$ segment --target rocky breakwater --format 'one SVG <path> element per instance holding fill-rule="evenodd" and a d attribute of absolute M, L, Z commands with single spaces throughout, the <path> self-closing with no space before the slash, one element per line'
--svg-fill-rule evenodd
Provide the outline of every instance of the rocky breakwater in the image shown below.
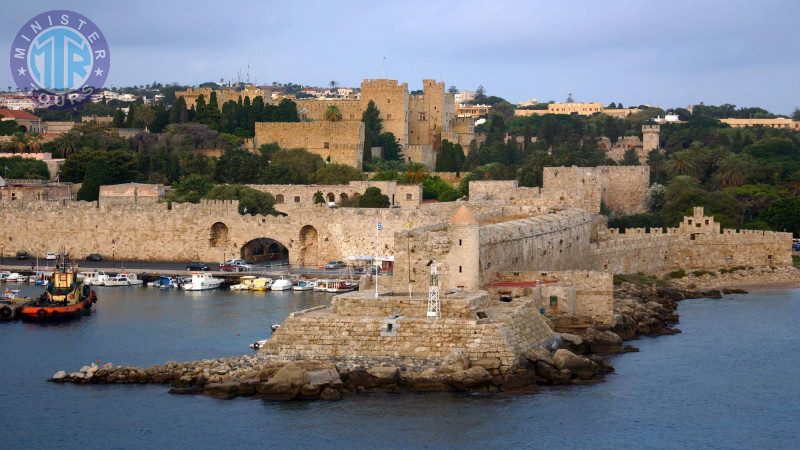
<path fill-rule="evenodd" d="M 441 369 L 418 372 L 405 371 L 395 367 L 373 367 L 351 370 L 339 369 L 332 363 L 310 360 L 286 362 L 261 362 L 257 355 L 179 363 L 172 362 L 147 368 L 91 364 L 75 372 L 58 371 L 48 382 L 85 384 L 137 384 L 152 383 L 170 385 L 170 394 L 200 394 L 222 399 L 238 397 L 255 397 L 267 400 L 284 401 L 296 399 L 307 400 L 336 400 L 347 393 L 412 391 L 416 392 L 445 391 L 464 392 L 469 391 L 530 393 L 538 391 L 540 385 L 583 383 L 595 381 L 614 370 L 597 355 L 585 357 L 566 349 L 550 350 L 538 349 L 528 354 L 517 370 L 504 374 L 499 373 L 500 361 L 495 358 L 471 361 L 456 352 Z"/>

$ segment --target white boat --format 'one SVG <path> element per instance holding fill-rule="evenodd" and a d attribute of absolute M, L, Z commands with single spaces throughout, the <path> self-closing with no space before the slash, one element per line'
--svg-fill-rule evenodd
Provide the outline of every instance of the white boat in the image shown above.
<path fill-rule="evenodd" d="M 252 290 L 255 282 L 257 278 L 256 276 L 244 276 L 240 278 L 240 283 L 230 286 L 232 290 Z"/>
<path fill-rule="evenodd" d="M 310 291 L 314 289 L 315 283 L 314 281 L 306 280 L 300 280 L 296 285 L 292 287 L 293 290 L 298 291 Z"/>
<path fill-rule="evenodd" d="M 191 279 L 183 284 L 182 287 L 185 290 L 194 291 L 216 289 L 223 283 L 223 279 L 214 277 L 206 272 L 191 272 Z"/>
<path fill-rule="evenodd" d="M 105 282 L 104 286 L 123 286 L 142 285 L 144 280 L 139 279 L 137 275 L 133 273 L 121 273 L 116 276 L 108 278 Z"/>
<path fill-rule="evenodd" d="M 323 292 L 327 291 L 328 283 L 329 283 L 334 280 L 322 279 L 316 281 L 313 288 L 314 291 L 321 291 Z"/>
<path fill-rule="evenodd" d="M 28 279 L 28 277 L 15 272 L 13 272 L 8 275 L 5 279 L 6 282 L 26 282 Z"/>
<path fill-rule="evenodd" d="M 286 277 L 282 277 L 279 279 L 274 281 L 271 286 L 271 290 L 276 291 L 290 290 L 294 285 L 292 281 Z"/>
<path fill-rule="evenodd" d="M 250 347 L 256 350 L 260 349 L 263 345 L 265 345 L 268 340 L 269 339 L 261 339 L 263 340 L 259 340 L 250 345 Z"/>
<path fill-rule="evenodd" d="M 110 278 L 104 271 L 95 271 L 91 272 L 83 272 L 84 279 L 84 283 L 90 285 L 101 286 L 105 285 L 106 280 Z"/>

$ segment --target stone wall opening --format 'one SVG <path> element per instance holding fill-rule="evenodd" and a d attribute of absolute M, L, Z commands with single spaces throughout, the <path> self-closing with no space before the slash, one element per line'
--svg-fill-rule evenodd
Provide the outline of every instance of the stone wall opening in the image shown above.
<path fill-rule="evenodd" d="M 319 264 L 319 250 L 318 233 L 315 227 L 307 225 L 300 229 L 300 252 L 297 263 L 302 266 L 310 266 Z"/>
<path fill-rule="evenodd" d="M 229 236 L 228 229 L 227 225 L 221 222 L 217 222 L 212 225 L 210 232 L 209 245 L 212 247 L 223 247 L 229 245 Z"/>
<path fill-rule="evenodd" d="M 250 240 L 241 247 L 240 252 L 241 258 L 247 261 L 256 262 L 283 260 L 288 257 L 288 248 L 280 242 L 274 239 L 265 237 L 261 237 Z"/>

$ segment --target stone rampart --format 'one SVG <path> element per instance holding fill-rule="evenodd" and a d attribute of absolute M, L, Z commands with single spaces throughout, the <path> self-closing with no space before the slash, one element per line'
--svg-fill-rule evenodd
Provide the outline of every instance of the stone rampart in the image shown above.
<path fill-rule="evenodd" d="M 364 124 L 359 121 L 343 121 L 339 122 L 323 121 L 315 122 L 256 122 L 255 127 L 254 147 L 258 148 L 264 144 L 276 143 L 282 148 L 302 148 L 323 158 L 333 163 L 346 164 L 360 169 L 362 165 L 364 138 Z"/>
<path fill-rule="evenodd" d="M 389 197 L 391 205 L 397 205 L 407 209 L 421 206 L 422 194 L 422 188 L 421 184 L 406 185 L 397 183 L 393 181 L 352 181 L 345 185 L 247 185 L 255 189 L 272 194 L 276 200 L 275 208 L 282 212 L 287 212 L 301 208 L 315 207 L 314 196 L 317 192 L 321 192 L 326 205 L 331 202 L 340 205 L 343 201 L 360 197 L 370 187 L 377 187 L 381 189 L 381 193 Z"/>
<path fill-rule="evenodd" d="M 568 189 L 583 185 L 596 179 L 600 187 L 600 198 L 610 209 L 626 213 L 644 212 L 644 202 L 650 182 L 650 173 L 649 166 L 614 166 L 580 167 L 573 166 L 571 167 L 545 167 L 543 177 L 543 188 L 563 188 Z"/>
<path fill-rule="evenodd" d="M 519 187 L 517 180 L 477 181 L 470 181 L 469 185 L 470 201 L 474 202 L 490 200 L 497 201 L 504 205 L 520 205 L 537 206 L 541 212 L 547 212 L 555 208 L 564 207 L 573 207 L 582 208 L 592 213 L 600 213 L 600 187 L 593 175 L 587 175 L 578 183 L 565 183 L 561 186 L 543 188 L 533 187 Z"/>

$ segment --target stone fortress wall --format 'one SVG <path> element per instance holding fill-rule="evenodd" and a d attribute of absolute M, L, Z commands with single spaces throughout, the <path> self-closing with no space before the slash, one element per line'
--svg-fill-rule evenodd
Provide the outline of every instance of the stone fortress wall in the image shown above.
<path fill-rule="evenodd" d="M 326 160 L 330 158 L 330 163 L 346 164 L 360 169 L 362 167 L 364 139 L 364 123 L 356 121 L 343 121 L 339 122 L 323 121 L 313 122 L 257 122 L 255 126 L 254 149 L 258 148 L 263 144 L 277 143 L 283 149 L 302 148 L 321 157 Z"/>
<path fill-rule="evenodd" d="M 650 170 L 648 166 L 614 166 L 580 167 L 574 166 L 570 167 L 544 167 L 543 184 L 544 188 L 553 188 L 557 187 L 567 189 L 597 182 L 600 187 L 600 198 L 610 209 L 628 214 L 644 211 L 644 203 L 650 183 Z"/>
<path fill-rule="evenodd" d="M 211 88 L 189 88 L 185 91 L 175 91 L 176 97 L 184 97 L 188 109 L 196 105 L 197 99 L 203 94 L 205 103 L 208 104 L 212 92 L 216 93 L 218 106 L 221 110 L 222 106 L 229 101 L 237 102 L 241 98 L 249 97 L 251 102 L 258 96 L 262 97 L 266 104 L 270 102 L 271 96 L 269 91 L 265 91 L 255 86 L 247 85 L 242 91 L 230 90 L 215 90 Z"/>
<path fill-rule="evenodd" d="M 339 206 L 342 201 L 360 197 L 370 187 L 376 187 L 380 189 L 381 193 L 389 197 L 390 205 L 405 208 L 418 208 L 422 203 L 422 184 L 401 184 L 394 181 L 351 181 L 345 185 L 247 185 L 259 191 L 271 193 L 276 199 L 275 208 L 279 211 L 286 213 L 299 208 L 306 208 L 315 206 L 314 201 L 315 192 L 321 192 L 326 203 L 333 203 Z"/>

